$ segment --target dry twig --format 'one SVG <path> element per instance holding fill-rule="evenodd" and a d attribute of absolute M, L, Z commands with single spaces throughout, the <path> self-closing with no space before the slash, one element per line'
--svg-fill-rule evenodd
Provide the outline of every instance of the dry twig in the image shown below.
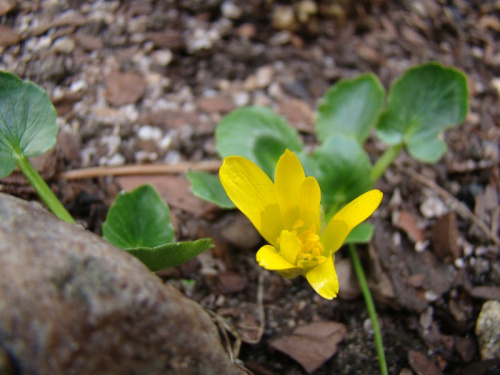
<path fill-rule="evenodd" d="M 497 245 L 500 245 L 500 240 L 497 235 L 490 230 L 490 228 L 465 205 L 444 189 L 439 186 L 433 181 L 412 169 L 396 163 L 396 166 L 399 170 L 413 178 L 422 184 L 433 190 L 443 198 L 449 205 L 452 210 L 453 210 L 463 218 L 471 221 L 489 238 Z"/>
<path fill-rule="evenodd" d="M 211 160 L 213 161 L 193 162 L 182 162 L 174 164 L 155 164 L 129 165 L 117 167 L 94 167 L 62 172 L 56 177 L 59 179 L 71 180 L 109 176 L 137 175 L 151 175 L 176 174 L 185 173 L 189 171 L 198 171 L 215 172 L 221 167 L 221 161 L 217 160 Z"/>

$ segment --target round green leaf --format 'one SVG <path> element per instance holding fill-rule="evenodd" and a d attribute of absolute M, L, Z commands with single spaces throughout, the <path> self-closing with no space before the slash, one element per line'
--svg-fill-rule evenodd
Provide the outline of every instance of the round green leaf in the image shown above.
<path fill-rule="evenodd" d="M 141 247 L 124 249 L 128 252 L 135 256 L 149 268 L 153 272 L 161 270 L 166 268 L 178 266 L 186 262 L 195 257 L 202 252 L 212 247 L 211 239 L 200 239 L 193 242 L 188 241 L 184 242 L 169 243 L 152 248 L 147 248 Z"/>
<path fill-rule="evenodd" d="M 368 155 L 354 138 L 339 134 L 331 137 L 316 150 L 305 164 L 307 168 L 314 168 L 310 174 L 316 177 L 320 186 L 322 193 L 322 204 L 328 216 L 339 208 L 357 197 L 371 188 L 371 181 L 370 177 L 371 165 Z"/>
<path fill-rule="evenodd" d="M 202 199 L 215 204 L 220 207 L 230 209 L 235 208 L 235 206 L 226 193 L 218 177 L 209 173 L 198 171 L 191 171 L 187 173 L 187 177 L 191 183 L 191 189 L 194 195 Z"/>
<path fill-rule="evenodd" d="M 11 73 L 0 71 L 0 178 L 9 175 L 15 167 L 17 161 L 23 153 L 27 158 L 42 154 L 48 150 L 55 144 L 58 128 L 56 121 L 56 112 L 47 93 L 34 83 L 23 81 Z"/>
<path fill-rule="evenodd" d="M 374 233 L 374 226 L 369 223 L 363 222 L 354 227 L 353 229 L 349 234 L 344 243 L 358 243 L 356 244 L 365 243 L 369 243 Z"/>
<path fill-rule="evenodd" d="M 169 206 L 162 200 L 153 186 L 149 185 L 143 185 L 130 192 L 124 192 L 120 193 L 109 210 L 104 224 L 102 229 L 104 238 L 111 243 L 122 249 L 140 247 L 146 247 L 151 248 L 171 242 L 174 236 L 174 230 L 171 222 Z"/>
<path fill-rule="evenodd" d="M 456 126 L 464 120 L 468 110 L 468 93 L 466 77 L 463 73 L 453 68 L 447 68 L 435 63 L 428 63 L 407 70 L 393 85 L 389 93 L 387 107 L 381 116 L 377 125 L 377 135 L 385 142 L 389 144 L 405 144 L 410 154 L 418 160 L 426 162 L 436 162 L 444 153 L 447 147 L 438 137 L 443 130 Z"/>
<path fill-rule="evenodd" d="M 222 158 L 235 155 L 242 156 L 254 162 L 271 178 L 273 177 L 276 165 L 279 158 L 287 148 L 295 152 L 300 152 L 303 146 L 297 131 L 288 125 L 285 119 L 281 117 L 271 110 L 263 107 L 256 106 L 237 109 L 224 117 L 219 123 L 215 131 L 216 147 L 219 154 Z"/>
<path fill-rule="evenodd" d="M 371 74 L 365 74 L 352 79 L 347 79 L 341 80 L 328 90 L 322 99 L 318 109 L 317 120 L 317 131 L 318 139 L 323 142 L 330 136 L 341 133 L 352 136 L 362 145 L 370 133 L 371 127 L 375 124 L 382 109 L 385 93 L 383 86 L 375 75 Z"/>

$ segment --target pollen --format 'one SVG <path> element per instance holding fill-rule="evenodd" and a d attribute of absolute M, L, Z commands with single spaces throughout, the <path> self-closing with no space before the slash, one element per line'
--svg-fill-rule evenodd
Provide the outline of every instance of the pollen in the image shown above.
<path fill-rule="evenodd" d="M 305 222 L 299 219 L 294 224 L 291 231 L 297 238 L 301 246 L 301 249 L 297 255 L 295 263 L 296 266 L 300 261 L 310 261 L 314 262 L 320 257 L 323 252 L 323 246 L 320 241 L 320 237 L 317 233 L 316 229 L 314 225 L 312 225 L 308 228 L 305 227 Z"/>

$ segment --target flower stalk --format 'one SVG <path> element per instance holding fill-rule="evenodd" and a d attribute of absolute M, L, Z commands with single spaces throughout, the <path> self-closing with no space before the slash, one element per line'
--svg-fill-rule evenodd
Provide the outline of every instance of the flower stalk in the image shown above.
<path fill-rule="evenodd" d="M 387 375 L 388 373 L 382 337 L 378 321 L 377 313 L 369 287 L 359 258 L 354 244 L 349 244 L 349 250 L 353 266 L 358 279 L 365 302 L 369 316 L 371 321 L 374 334 L 374 339 L 380 367 L 381 375 Z"/>

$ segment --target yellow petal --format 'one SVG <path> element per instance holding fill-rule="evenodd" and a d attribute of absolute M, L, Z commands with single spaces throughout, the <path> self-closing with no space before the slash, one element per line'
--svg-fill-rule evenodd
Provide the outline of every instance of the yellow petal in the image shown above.
<path fill-rule="evenodd" d="M 317 181 L 314 177 L 307 177 L 301 185 L 299 194 L 300 198 L 299 202 L 300 212 L 300 217 L 304 222 L 307 229 L 312 225 L 314 225 L 316 232 L 319 233 L 320 227 L 320 211 L 321 193 L 319 185 Z"/>
<path fill-rule="evenodd" d="M 341 247 L 347 236 L 349 232 L 347 225 L 345 222 L 332 219 L 325 228 L 321 236 L 321 242 L 323 245 L 325 255 L 330 255 L 335 252 Z"/>
<path fill-rule="evenodd" d="M 287 149 L 278 161 L 275 174 L 275 185 L 277 198 L 280 206 L 284 227 L 286 229 L 291 229 L 295 221 L 299 219 L 299 193 L 301 185 L 305 178 L 304 170 L 299 160 L 296 155 Z"/>
<path fill-rule="evenodd" d="M 289 262 L 284 258 L 280 255 L 274 247 L 270 245 L 265 245 L 259 249 L 256 255 L 256 259 L 260 266 L 268 270 L 280 271 L 293 270 L 297 268 L 295 265 Z"/>
<path fill-rule="evenodd" d="M 230 199 L 250 220 L 267 242 L 274 244 L 282 229 L 281 215 L 273 183 L 259 167 L 249 160 L 238 156 L 233 156 L 225 159 L 219 171 L 220 180 Z"/>
<path fill-rule="evenodd" d="M 339 285 L 336 271 L 333 262 L 333 258 L 329 257 L 327 261 L 315 267 L 306 273 L 305 275 L 307 279 L 310 284 L 318 294 L 320 294 L 323 298 L 331 300 L 337 296 L 339 289 Z"/>
<path fill-rule="evenodd" d="M 348 228 L 348 233 L 356 226 L 360 223 L 365 220 L 377 209 L 381 202 L 383 194 L 380 190 L 374 189 L 363 194 L 352 201 L 333 216 L 332 220 L 341 221 L 345 222 Z"/>
<path fill-rule="evenodd" d="M 295 265 L 298 253 L 301 249 L 301 245 L 296 235 L 286 230 L 283 230 L 280 235 L 279 248 L 279 254 L 285 259 L 289 262 Z"/>

